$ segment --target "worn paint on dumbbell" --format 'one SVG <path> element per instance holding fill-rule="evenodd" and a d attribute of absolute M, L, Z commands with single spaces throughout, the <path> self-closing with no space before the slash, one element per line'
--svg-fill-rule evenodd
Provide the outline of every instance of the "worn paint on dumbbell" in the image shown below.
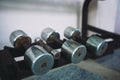
<path fill-rule="evenodd" d="M 29 47 L 31 43 L 31 39 L 26 33 L 21 30 L 17 30 L 13 31 L 10 35 L 10 38 L 9 38 L 12 45 L 17 48 L 22 48 L 20 47 L 28 48 Z"/>

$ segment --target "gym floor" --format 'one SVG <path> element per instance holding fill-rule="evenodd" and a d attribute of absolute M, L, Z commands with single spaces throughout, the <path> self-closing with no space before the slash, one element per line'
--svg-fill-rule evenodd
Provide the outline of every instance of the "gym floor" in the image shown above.
<path fill-rule="evenodd" d="M 80 62 L 82 63 L 76 64 L 72 64 L 66 65 L 62 67 L 54 69 L 50 71 L 46 74 L 41 76 L 33 76 L 23 79 L 24 80 L 120 80 L 120 49 L 116 50 L 115 50 L 113 54 L 109 55 L 99 59 L 95 60 L 91 60 L 91 59 L 84 61 Z"/>

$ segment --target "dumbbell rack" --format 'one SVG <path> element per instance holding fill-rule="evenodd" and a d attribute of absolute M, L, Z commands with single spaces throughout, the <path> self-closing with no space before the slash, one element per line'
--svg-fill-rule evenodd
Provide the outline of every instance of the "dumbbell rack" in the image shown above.
<path fill-rule="evenodd" d="M 33 75 L 33 73 L 32 73 L 30 68 L 24 60 L 20 61 L 15 61 L 15 59 L 13 58 L 23 56 L 25 52 L 25 50 L 21 48 L 14 48 L 6 46 L 5 46 L 3 50 L 0 50 L 0 76 L 2 79 L 3 80 L 19 80 L 26 77 Z M 83 7 L 83 15 L 82 20 L 83 18 L 82 22 L 83 20 L 82 25 L 82 36 L 83 38 L 87 38 L 87 34 L 88 30 L 101 34 L 100 38 L 101 37 L 105 39 L 110 38 L 114 39 L 113 41 L 109 42 L 108 46 L 109 44 L 109 46 L 107 51 L 105 55 L 113 52 L 114 50 L 115 49 L 120 48 L 120 35 L 113 33 L 100 29 L 97 28 L 93 26 L 89 25 L 88 25 L 87 21 L 88 23 L 88 9 L 89 5 L 92 0 L 86 0 Z M 61 56 L 61 59 L 59 60 L 55 60 L 55 64 L 54 64 L 53 68 L 59 67 L 70 63 L 71 62 L 67 60 L 63 57 L 65 56 Z M 57 49 L 61 47 L 59 46 L 55 46 L 54 43 L 50 43 L 48 44 L 54 47 L 52 48 L 57 48 Z M 90 58 L 99 58 L 97 57 L 93 57 L 93 56 Z M 31 44 L 34 45 L 34 43 Z"/>
<path fill-rule="evenodd" d="M 82 36 L 83 38 L 87 38 L 88 31 L 90 31 L 94 32 L 99 33 L 101 38 L 105 39 L 112 38 L 113 40 L 114 41 L 110 41 L 108 44 L 108 49 L 106 53 L 107 55 L 107 53 L 111 53 L 115 50 L 114 49 L 120 48 L 120 35 L 119 35 L 115 33 L 109 32 L 98 28 L 94 26 L 88 24 L 88 20 L 89 6 L 92 0 L 85 0 L 83 7 L 82 15 L 83 13 L 82 18 Z"/>

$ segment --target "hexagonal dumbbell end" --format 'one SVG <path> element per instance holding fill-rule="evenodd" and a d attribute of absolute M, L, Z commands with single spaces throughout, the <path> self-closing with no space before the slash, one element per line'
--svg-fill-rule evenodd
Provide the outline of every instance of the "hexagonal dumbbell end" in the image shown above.
<path fill-rule="evenodd" d="M 11 33 L 9 38 L 12 45 L 15 47 L 19 48 L 20 47 L 27 46 L 31 44 L 31 39 L 26 33 L 21 30 L 17 30 L 15 31 L 14 31 Z"/>
<path fill-rule="evenodd" d="M 32 72 L 36 75 L 42 75 L 46 73 L 53 67 L 54 61 L 53 56 L 46 51 L 40 46 L 36 45 L 33 46 L 27 49 L 27 51 L 25 53 L 25 59 L 28 63 L 31 68 Z"/>
<path fill-rule="evenodd" d="M 65 41 L 62 46 L 62 51 L 64 54 L 71 62 L 76 64 L 80 62 L 85 58 L 87 51 L 85 46 L 71 39 L 66 41 Z"/>
<path fill-rule="evenodd" d="M 79 29 L 71 27 L 67 27 L 64 31 L 64 36 L 69 39 L 72 39 L 70 38 L 74 39 L 76 37 L 80 37 L 81 35 L 81 33 Z"/>

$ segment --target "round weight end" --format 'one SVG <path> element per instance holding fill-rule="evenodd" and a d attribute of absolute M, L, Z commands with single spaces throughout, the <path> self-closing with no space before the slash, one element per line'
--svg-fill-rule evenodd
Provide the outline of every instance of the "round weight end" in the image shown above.
<path fill-rule="evenodd" d="M 33 73 L 36 75 L 42 75 L 48 72 L 52 67 L 54 63 L 54 59 L 53 59 L 52 55 L 48 54 L 44 54 L 40 55 L 34 60 L 31 68 Z"/>
<path fill-rule="evenodd" d="M 49 28 L 45 28 L 42 32 L 41 34 L 41 38 L 45 41 L 47 42 L 51 42 L 53 39 L 58 38 L 59 40 L 60 36 L 59 33 L 55 32 L 53 29 Z"/>
<path fill-rule="evenodd" d="M 107 42 L 103 41 L 98 45 L 96 53 L 96 55 L 100 56 L 104 54 L 107 49 L 108 45 Z"/>
<path fill-rule="evenodd" d="M 18 38 L 22 36 L 26 36 L 28 35 L 21 30 L 16 30 L 14 31 L 10 34 L 10 35 L 9 39 L 12 45 L 14 45 L 14 43 L 17 39 Z"/>
<path fill-rule="evenodd" d="M 87 51 L 85 46 L 83 45 L 79 46 L 74 50 L 74 51 L 71 58 L 71 61 L 76 64 L 80 62 L 85 58 Z"/>
<path fill-rule="evenodd" d="M 73 38 L 74 40 L 74 37 L 79 36 L 80 36 L 81 32 L 80 34 L 80 30 L 72 27 L 67 27 L 64 31 L 64 36 L 69 39 Z"/>

